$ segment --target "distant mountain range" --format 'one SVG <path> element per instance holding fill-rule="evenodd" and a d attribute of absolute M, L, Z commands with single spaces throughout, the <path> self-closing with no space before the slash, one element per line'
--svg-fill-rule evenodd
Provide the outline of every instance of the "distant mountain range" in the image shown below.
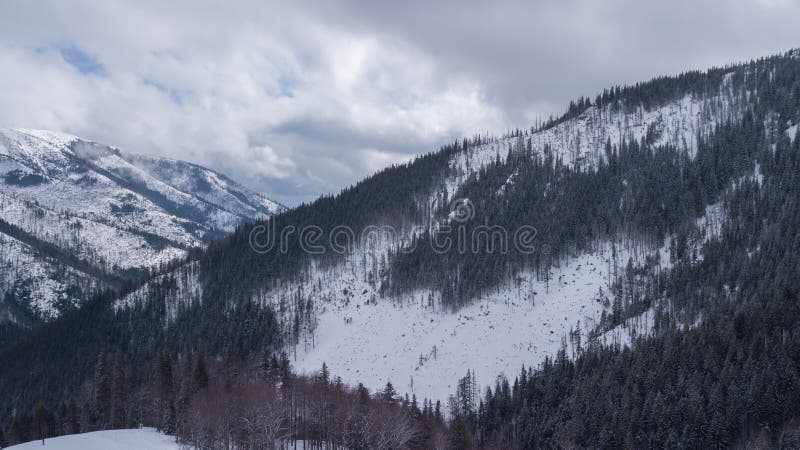
<path fill-rule="evenodd" d="M 280 213 L 284 207 L 212 170 L 184 161 L 132 153 L 63 133 L 37 130 L 0 130 L 0 320 L 26 323 L 52 319 L 65 310 L 72 309 L 98 289 L 111 287 L 142 272 L 182 257 L 193 247 L 201 247 L 246 222 Z"/>

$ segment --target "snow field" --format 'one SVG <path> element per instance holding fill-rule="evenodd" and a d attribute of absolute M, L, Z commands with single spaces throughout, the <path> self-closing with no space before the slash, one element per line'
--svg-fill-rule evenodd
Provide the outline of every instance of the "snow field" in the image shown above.
<path fill-rule="evenodd" d="M 37 450 L 41 449 L 54 450 L 177 450 L 185 448 L 175 442 L 175 437 L 160 433 L 152 428 L 143 428 L 141 429 L 131 429 L 109 430 L 62 436 L 45 440 L 43 446 L 41 440 L 33 441 L 9 447 L 6 450 Z"/>
<path fill-rule="evenodd" d="M 609 294 L 613 268 L 610 245 L 601 245 L 596 252 L 579 255 L 552 269 L 549 282 L 531 272 L 524 272 L 454 313 L 442 309 L 437 295 L 427 290 L 419 290 L 398 298 L 380 298 L 375 287 L 365 280 L 359 257 L 353 254 L 344 264 L 322 270 L 314 268 L 304 282 L 286 284 L 259 297 L 258 302 L 273 304 L 279 311 L 281 302 L 288 306 L 293 295 L 313 300 L 315 311 L 313 324 L 305 328 L 296 349 L 290 348 L 294 366 L 300 372 L 317 373 L 325 361 L 333 376 L 339 376 L 349 384 L 362 383 L 374 392 L 391 382 L 399 393 L 443 401 L 455 391 L 454 384 L 470 370 L 474 372 L 481 386 L 494 385 L 498 374 L 513 379 L 522 367 L 537 366 L 548 356 L 552 357 L 565 345 L 569 356 L 575 351 L 567 336 L 580 326 L 584 341 L 599 319 Z M 617 270 L 622 270 L 629 257 L 639 258 L 635 251 L 619 248 Z M 290 309 L 285 317 L 293 317 Z"/>

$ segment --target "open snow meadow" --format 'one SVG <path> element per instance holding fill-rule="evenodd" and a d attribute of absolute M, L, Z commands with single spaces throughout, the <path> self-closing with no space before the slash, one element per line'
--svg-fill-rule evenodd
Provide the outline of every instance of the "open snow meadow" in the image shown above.
<path fill-rule="evenodd" d="M 109 430 L 63 436 L 45 439 L 44 443 L 40 440 L 33 441 L 8 447 L 7 450 L 96 450 L 178 450 L 184 448 L 176 442 L 175 437 L 163 434 L 152 428 L 143 428 L 141 429 L 131 429 Z"/>

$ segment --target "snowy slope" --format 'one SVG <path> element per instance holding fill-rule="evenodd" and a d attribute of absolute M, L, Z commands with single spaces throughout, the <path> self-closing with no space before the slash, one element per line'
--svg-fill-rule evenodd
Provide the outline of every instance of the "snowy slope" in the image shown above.
<path fill-rule="evenodd" d="M 577 255 L 553 269 L 550 285 L 527 272 L 497 288 L 495 292 L 452 314 L 427 305 L 430 293 L 421 291 L 407 297 L 382 299 L 359 273 L 358 258 L 324 271 L 313 269 L 302 286 L 291 283 L 273 292 L 257 294 L 256 301 L 278 305 L 300 290 L 314 300 L 317 316 L 299 343 L 294 364 L 302 371 L 316 372 L 325 361 L 332 373 L 352 382 L 362 382 L 373 390 L 381 389 L 390 380 L 400 391 L 443 400 L 455 390 L 451 384 L 472 369 L 481 385 L 492 385 L 499 373 L 513 378 L 524 364 L 535 365 L 552 356 L 564 345 L 571 330 L 581 327 L 584 336 L 595 327 L 611 291 L 611 251 L 601 244 L 596 252 Z M 578 116 L 547 129 L 528 133 L 520 137 L 490 138 L 488 143 L 455 153 L 449 162 L 451 175 L 431 192 L 431 204 L 446 208 L 445 200 L 457 197 L 458 188 L 471 176 L 495 160 L 504 161 L 510 152 L 520 152 L 530 144 L 533 157 L 552 156 L 571 166 L 590 170 L 604 158 L 607 141 L 616 146 L 624 140 L 651 139 L 652 146 L 670 145 L 695 155 L 698 136 L 709 136 L 719 124 L 740 119 L 747 106 L 747 99 L 734 96 L 727 76 L 716 96 L 698 98 L 688 95 L 649 110 L 642 108 L 631 111 L 592 106 Z M 652 311 L 647 311 L 626 327 L 618 327 L 601 335 L 607 343 L 629 344 L 632 335 L 648 333 L 652 325 Z M 658 253 L 663 266 L 669 266 L 669 238 L 662 249 L 621 249 L 617 263 L 623 268 L 629 259 L 641 263 L 646 255 Z M 716 204 L 698 224 L 707 239 L 719 231 L 720 211 Z M 370 260 L 379 261 L 382 252 L 378 250 Z M 507 183 L 514 183 L 514 174 Z"/>
<path fill-rule="evenodd" d="M 281 205 L 257 193 L 245 188 L 221 174 L 191 163 L 167 158 L 133 154 L 124 154 L 126 160 L 144 169 L 151 175 L 173 187 L 185 192 L 189 192 L 203 200 L 220 208 L 244 217 L 255 217 L 261 215 L 271 215 L 284 209 Z"/>
<path fill-rule="evenodd" d="M 60 269 L 53 259 L 54 255 L 37 248 L 48 244 L 104 273 L 124 276 L 183 257 L 189 248 L 204 245 L 211 239 L 231 231 L 241 223 L 281 212 L 283 207 L 216 172 L 187 162 L 130 153 L 63 133 L 35 130 L 0 130 L 0 220 L 19 231 L 16 235 L 0 232 L 0 301 L 9 297 L 37 319 L 51 319 L 59 314 L 58 304 L 75 305 L 90 292 L 103 285 L 94 273 L 73 273 L 75 268 Z"/>
<path fill-rule="evenodd" d="M 580 327 L 584 336 L 595 328 L 610 296 L 613 267 L 609 244 L 598 244 L 596 252 L 573 256 L 553 269 L 549 284 L 527 271 L 454 314 L 428 305 L 428 298 L 437 296 L 424 290 L 402 298 L 381 298 L 361 274 L 358 255 L 344 263 L 324 270 L 312 269 L 302 284 L 290 283 L 266 293 L 257 293 L 255 301 L 279 306 L 298 292 L 313 300 L 317 316 L 306 328 L 297 347 L 294 364 L 300 371 L 317 372 L 324 361 L 333 373 L 350 382 L 362 382 L 372 390 L 380 389 L 390 380 L 400 392 L 443 400 L 455 390 L 451 384 L 472 369 L 481 385 L 492 385 L 499 373 L 513 378 L 523 365 L 538 364 L 567 344 L 568 355 L 572 353 L 570 332 Z M 431 192 L 431 204 L 446 208 L 445 200 L 457 197 L 459 187 L 470 177 L 495 160 L 504 161 L 510 152 L 522 152 L 530 144 L 532 157 L 552 156 L 573 167 L 590 170 L 605 158 L 605 144 L 619 145 L 622 141 L 650 139 L 652 146 L 670 145 L 695 155 L 698 137 L 709 136 L 718 124 L 741 119 L 749 99 L 733 95 L 727 76 L 716 96 L 699 98 L 688 95 L 651 109 L 638 108 L 632 111 L 592 106 L 576 117 L 544 130 L 529 132 L 520 137 L 490 138 L 487 143 L 454 153 L 449 163 L 451 175 Z M 600 335 L 606 343 L 629 344 L 633 335 L 647 334 L 652 326 L 652 311 L 646 312 L 625 327 L 619 326 Z M 646 255 L 657 255 L 664 267 L 669 267 L 669 237 L 662 248 L 618 248 L 617 267 L 624 267 L 630 258 L 635 264 L 642 264 Z M 715 204 L 697 224 L 706 240 L 719 231 L 720 208 Z M 374 252 L 368 260 L 378 261 L 391 243 Z M 514 183 L 513 173 L 507 183 Z"/>
<path fill-rule="evenodd" d="M 649 136 L 653 146 L 670 145 L 694 155 L 696 151 L 698 136 L 705 137 L 710 135 L 718 124 L 741 119 L 751 100 L 750 95 L 743 97 L 735 95 L 731 86 L 729 73 L 722 84 L 717 95 L 706 97 L 685 96 L 651 109 L 639 107 L 632 111 L 626 111 L 622 108 L 616 110 L 610 105 L 589 107 L 576 117 L 560 123 L 552 127 L 532 132 L 526 131 L 523 136 L 499 138 L 490 138 L 487 143 L 456 153 L 449 162 L 451 174 L 434 193 L 432 202 L 440 206 L 445 195 L 452 200 L 459 187 L 472 175 L 496 160 L 505 161 L 510 151 L 522 153 L 530 142 L 533 157 L 551 156 L 569 166 L 590 170 L 605 158 L 605 144 L 618 145 L 623 141 L 641 141 Z M 792 128 L 786 133 L 793 133 Z"/>
<path fill-rule="evenodd" d="M 596 326 L 603 311 L 608 311 L 614 265 L 610 243 L 598 243 L 592 252 L 568 258 L 552 269 L 549 282 L 527 271 L 499 286 L 496 290 L 454 313 L 441 307 L 439 294 L 422 289 L 399 297 L 381 297 L 376 286 L 367 281 L 367 273 L 376 270 L 380 255 L 390 247 L 388 241 L 364 250 L 356 251 L 338 264 L 322 268 L 314 265 L 296 281 L 280 283 L 280 287 L 253 294 L 252 300 L 263 306 L 269 305 L 282 314 L 280 318 L 289 336 L 298 303 L 311 306 L 302 313 L 310 318 L 302 324 L 297 343 L 288 347 L 295 370 L 316 374 L 325 361 L 332 374 L 351 384 L 362 383 L 373 391 L 381 390 L 390 381 L 400 393 L 414 394 L 418 397 L 445 400 L 453 391 L 452 383 L 472 369 L 481 385 L 493 385 L 497 375 L 515 376 L 523 365 L 539 364 L 548 356 L 552 357 L 566 343 L 568 352 L 576 351 L 566 336 L 581 327 L 584 337 Z M 117 301 L 116 309 L 147 301 L 152 288 L 164 293 L 168 322 L 174 318 L 181 304 L 201 298 L 202 291 L 197 264 L 193 263 L 161 276 Z M 661 252 L 660 260 L 668 265 L 668 250 L 661 248 L 650 251 L 618 242 L 616 267 L 624 267 L 630 258 L 636 266 L 657 252 Z M 627 328 L 605 333 L 606 342 L 630 342 Z M 636 332 L 646 332 L 649 326 L 645 324 Z"/>
<path fill-rule="evenodd" d="M 79 434 L 62 436 L 45 440 L 44 447 L 41 440 L 33 441 L 8 447 L 8 450 L 30 450 L 35 449 L 64 450 L 175 450 L 184 448 L 176 442 L 173 436 L 162 434 L 151 428 L 144 428 L 140 429 L 126 429 L 101 431 Z"/>
<path fill-rule="evenodd" d="M 97 290 L 103 283 L 86 274 L 59 263 L 52 258 L 43 258 L 37 251 L 26 244 L 9 236 L 0 233 L 0 293 L 26 299 L 25 308 L 35 317 L 47 320 L 56 317 L 60 310 L 78 306 L 78 301 L 90 292 Z M 20 320 L 25 321 L 26 317 L 0 317 L 0 321 L 11 320 L 16 321 Z"/>
<path fill-rule="evenodd" d="M 381 298 L 376 288 L 367 281 L 366 273 L 374 269 L 372 256 L 382 253 L 380 249 L 368 250 L 365 268 L 363 252 L 356 252 L 340 264 L 322 269 L 313 266 L 299 281 L 285 283 L 279 288 L 255 294 L 253 300 L 262 305 L 272 305 L 276 311 L 284 311 L 283 322 L 291 325 L 296 299 L 312 304 L 311 319 L 303 325 L 297 345 L 289 347 L 294 367 L 301 372 L 317 373 L 325 361 L 333 376 L 340 376 L 346 383 L 362 383 L 373 391 L 380 390 L 390 381 L 400 393 L 414 394 L 419 398 L 446 399 L 454 390 L 452 383 L 472 369 L 480 385 L 493 385 L 499 373 L 513 378 L 523 365 L 540 364 L 547 355 L 552 357 L 567 342 L 570 332 L 580 327 L 584 335 L 595 327 L 603 311 L 608 311 L 608 299 L 614 266 L 610 244 L 597 244 L 595 251 L 569 258 L 552 270 L 550 280 L 537 280 L 534 274 L 526 272 L 500 286 L 493 292 L 454 313 L 441 309 L 437 293 L 422 290 L 400 297 Z M 617 267 L 623 267 L 630 257 L 637 264 L 654 252 L 624 246 L 618 248 Z M 624 342 L 627 329 L 606 334 L 608 341 Z M 178 297 L 170 295 L 168 302 L 179 302 Z M 576 351 L 567 344 L 567 352 Z M 130 297 L 120 302 L 131 302 Z"/>
<path fill-rule="evenodd" d="M 496 376 L 502 373 L 513 378 L 523 365 L 537 364 L 558 351 L 567 332 L 578 326 L 591 327 L 602 312 L 601 291 L 607 292 L 607 259 L 601 254 L 581 256 L 554 270 L 549 288 L 530 273 L 524 273 L 519 278 L 498 288 L 497 292 L 452 313 L 426 306 L 429 292 L 419 291 L 407 297 L 395 299 L 378 299 L 376 303 L 366 303 L 375 293 L 361 278 L 347 275 L 325 280 L 324 274 L 319 278 L 328 290 L 319 294 L 336 300 L 322 303 L 313 343 L 300 343 L 296 367 L 302 371 L 316 372 L 325 361 L 332 373 L 350 382 L 362 382 L 371 390 L 378 390 L 391 381 L 400 392 L 414 393 L 420 398 L 446 399 L 455 389 L 451 384 L 472 369 L 481 385 L 493 384 Z M 343 289 L 353 289 L 355 296 L 342 296 Z"/>
<path fill-rule="evenodd" d="M 288 333 L 295 313 L 294 302 L 300 297 L 304 304 L 312 303 L 311 319 L 302 326 L 298 343 L 288 347 L 295 369 L 301 372 L 317 373 L 325 361 L 332 374 L 351 384 L 362 383 L 373 391 L 380 390 L 390 381 L 400 393 L 414 394 L 418 397 L 445 400 L 453 391 L 452 383 L 469 370 L 474 370 L 480 385 L 493 385 L 498 374 L 514 377 L 523 365 L 540 364 L 546 356 L 552 356 L 565 344 L 568 333 L 579 327 L 586 333 L 594 327 L 608 304 L 612 267 L 610 246 L 600 244 L 596 252 L 571 258 L 552 270 L 550 281 L 537 280 L 534 274 L 527 272 L 497 288 L 496 292 L 479 299 L 455 313 L 442 309 L 437 293 L 421 290 L 401 297 L 381 298 L 376 287 L 366 281 L 361 253 L 352 254 L 346 262 L 325 269 L 311 268 L 301 281 L 283 283 L 280 288 L 255 294 L 253 300 L 262 305 L 272 305 L 276 311 L 284 311 L 282 319 Z M 189 265 L 170 275 L 175 281 L 166 293 L 168 320 L 174 317 L 180 304 L 199 298 L 202 291 L 198 282 L 196 265 Z M 152 284 L 164 282 L 163 277 L 120 299 L 115 305 L 119 308 L 146 301 Z M 641 261 L 646 254 L 634 255 L 633 251 L 620 251 L 617 265 L 623 267 L 629 256 Z M 617 330 L 616 334 L 608 333 L 608 339 L 625 343 L 626 330 Z"/>
<path fill-rule="evenodd" d="M 452 383 L 472 369 L 480 385 L 493 385 L 499 373 L 513 378 L 523 365 L 536 365 L 565 347 L 569 355 L 577 350 L 569 336 L 580 327 L 584 338 L 596 328 L 603 312 L 609 313 L 614 267 L 624 268 L 629 259 L 640 266 L 647 256 L 660 255 L 655 259 L 668 268 L 670 237 L 661 248 L 642 248 L 629 245 L 618 246 L 616 265 L 611 259 L 610 243 L 597 243 L 593 252 L 574 255 L 553 267 L 549 282 L 526 271 L 454 313 L 440 307 L 437 293 L 421 290 L 399 297 L 381 297 L 367 276 L 397 241 L 385 242 L 361 251 L 330 267 L 313 264 L 296 279 L 275 281 L 268 290 L 252 293 L 253 302 L 271 306 L 280 313 L 286 335 L 291 340 L 297 304 L 304 305 L 300 315 L 306 317 L 300 328 L 297 343 L 288 345 L 296 370 L 316 373 L 325 361 L 332 374 L 350 383 L 362 383 L 375 392 L 391 381 L 400 393 L 442 400 L 454 392 Z M 529 145 L 531 157 L 551 156 L 572 167 L 590 170 L 605 158 L 605 144 L 619 145 L 623 140 L 648 140 L 654 146 L 670 144 L 694 156 L 699 136 L 709 136 L 718 124 L 741 119 L 749 98 L 732 95 L 727 76 L 717 95 L 703 99 L 687 95 L 651 109 L 638 108 L 630 110 L 591 106 L 575 117 L 546 129 L 525 132 L 522 136 L 487 138 L 485 143 L 452 154 L 449 175 L 431 189 L 430 198 L 435 211 L 457 196 L 460 185 L 494 160 L 504 161 L 510 152 L 523 152 Z M 601 333 L 601 341 L 629 344 L 633 336 L 649 333 L 653 323 L 653 311 L 647 311 L 629 323 Z M 177 311 L 177 304 L 198 297 L 196 270 L 179 271 L 177 286 L 167 295 L 168 311 Z M 698 226 L 708 239 L 719 227 L 719 206 L 711 208 Z M 119 307 L 148 299 L 148 286 L 118 301 Z M 506 184 L 515 182 L 513 173 Z"/>

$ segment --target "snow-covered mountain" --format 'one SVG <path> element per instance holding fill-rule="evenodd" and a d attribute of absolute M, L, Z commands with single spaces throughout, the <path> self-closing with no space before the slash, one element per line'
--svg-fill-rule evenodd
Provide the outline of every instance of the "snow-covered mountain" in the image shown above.
<path fill-rule="evenodd" d="M 136 154 L 59 132 L 20 129 L 0 131 L 0 320 L 47 320 L 74 306 L 90 293 L 113 284 L 142 270 L 155 267 L 185 255 L 188 249 L 200 246 L 235 229 L 240 224 L 280 212 L 282 206 L 216 172 L 191 163 L 166 158 Z"/>
<path fill-rule="evenodd" d="M 250 293 L 252 302 L 278 312 L 286 330 L 296 370 L 314 374 L 325 362 L 333 374 L 350 383 L 362 382 L 375 392 L 391 381 L 401 392 L 443 400 L 454 390 L 453 382 L 470 370 L 482 385 L 493 385 L 496 375 L 514 376 L 523 365 L 536 365 L 565 347 L 574 352 L 575 329 L 593 333 L 606 343 L 628 343 L 632 336 L 647 334 L 652 326 L 652 311 L 636 316 L 622 327 L 597 329 L 604 314 L 611 314 L 617 269 L 628 264 L 635 270 L 658 270 L 670 267 L 670 238 L 648 245 L 621 235 L 617 242 L 599 241 L 581 252 L 558 258 L 547 276 L 524 269 L 454 313 L 442 303 L 440 292 L 424 287 L 397 295 L 387 295 L 379 283 L 391 250 L 410 242 L 413 226 L 429 227 L 431 223 L 412 223 L 386 239 L 369 243 L 361 242 L 355 253 L 332 264 L 311 262 L 302 274 L 272 281 Z M 488 166 L 504 164 L 515 155 L 556 160 L 573 170 L 592 171 L 607 160 L 606 147 L 618 147 L 625 142 L 641 142 L 654 149 L 667 145 L 694 159 L 700 140 L 710 137 L 722 124 L 739 122 L 753 104 L 747 90 L 731 88 L 734 70 L 719 74 L 719 87 L 701 95 L 685 92 L 652 105 L 593 104 L 571 117 L 540 129 L 521 130 L 506 136 L 486 137 L 449 154 L 444 172 L 422 196 L 435 223 L 437 213 L 450 207 L 454 198 L 468 201 L 461 189 L 470 180 L 476 180 Z M 116 302 L 117 308 L 148 301 L 154 288 L 164 293 L 168 320 L 174 320 L 181 306 L 201 298 L 203 284 L 198 264 L 191 264 L 165 279 L 158 279 Z M 513 173 L 491 201 L 505 203 L 504 191 L 516 183 Z M 699 232 L 709 234 L 710 219 L 698 219 Z"/>
<path fill-rule="evenodd" d="M 295 364 L 298 369 L 312 374 L 325 362 L 332 372 L 351 383 L 361 382 L 376 391 L 390 381 L 402 392 L 443 400 L 456 389 L 452 382 L 471 370 L 481 386 L 492 386 L 499 374 L 513 379 L 523 365 L 538 365 L 564 347 L 575 354 L 570 337 L 577 328 L 586 333 L 596 331 L 603 313 L 611 314 L 616 268 L 631 263 L 634 268 L 644 268 L 651 261 L 661 261 L 657 267 L 669 267 L 669 241 L 645 247 L 623 238 L 612 253 L 612 242 L 598 242 L 590 249 L 559 260 L 546 279 L 525 270 L 453 314 L 443 307 L 436 292 L 424 288 L 395 298 L 386 298 L 375 283 L 367 282 L 367 274 L 380 272 L 380 262 L 398 243 L 398 239 L 362 249 L 333 267 L 311 268 L 301 281 L 294 281 L 252 296 L 262 305 L 281 305 L 298 292 L 315 306 L 317 315 L 301 329 Z M 605 148 L 626 142 L 647 140 L 650 148 L 668 145 L 694 156 L 699 140 L 710 136 L 720 124 L 738 122 L 749 107 L 747 97 L 734 94 L 731 89 L 732 71 L 725 75 L 718 91 L 708 95 L 683 94 L 653 107 L 615 108 L 610 105 L 590 106 L 574 117 L 552 126 L 487 140 L 454 153 L 448 160 L 448 175 L 429 192 L 434 211 L 452 207 L 453 198 L 468 201 L 460 190 L 466 181 L 480 177 L 481 170 L 492 164 L 503 163 L 517 152 L 532 158 L 552 157 L 577 170 L 593 170 L 606 159 Z M 632 336 L 648 334 L 653 319 L 648 311 L 620 327 L 599 333 L 604 343 L 628 343 Z M 502 187 L 496 194 L 495 202 L 506 202 Z M 290 323 L 294 311 L 289 307 L 286 322 Z M 503 188 L 514 183 L 513 173 Z M 699 225 L 705 231 L 706 218 Z M 409 241 L 408 235 L 395 237 Z"/>

